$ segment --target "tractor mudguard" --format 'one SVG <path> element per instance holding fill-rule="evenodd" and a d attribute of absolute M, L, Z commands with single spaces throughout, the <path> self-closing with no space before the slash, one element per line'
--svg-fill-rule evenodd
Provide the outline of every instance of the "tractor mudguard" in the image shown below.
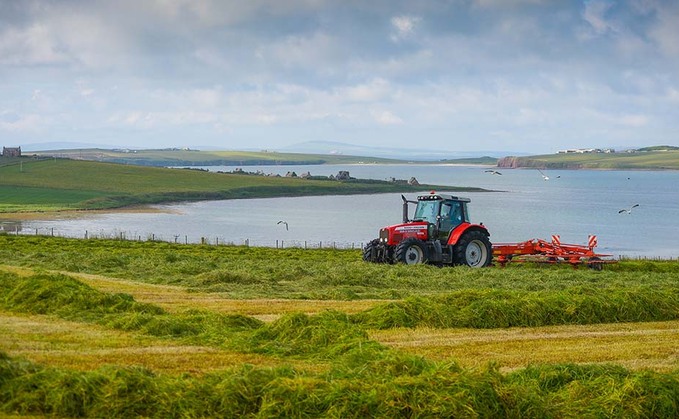
<path fill-rule="evenodd" d="M 487 236 L 491 236 L 486 228 L 486 227 L 481 224 L 472 224 L 467 222 L 463 222 L 452 230 L 449 236 L 447 244 L 451 246 L 457 244 L 461 236 L 468 231 L 480 231 Z"/>

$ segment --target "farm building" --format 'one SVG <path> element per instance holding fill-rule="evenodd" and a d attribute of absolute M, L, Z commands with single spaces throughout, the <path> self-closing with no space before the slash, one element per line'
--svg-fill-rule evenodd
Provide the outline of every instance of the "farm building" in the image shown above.
<path fill-rule="evenodd" d="M 3 147 L 2 154 L 3 157 L 21 157 L 21 147 Z"/>

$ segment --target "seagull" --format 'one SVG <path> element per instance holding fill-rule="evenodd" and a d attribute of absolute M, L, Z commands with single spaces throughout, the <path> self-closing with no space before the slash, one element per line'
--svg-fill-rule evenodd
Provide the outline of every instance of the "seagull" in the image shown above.
<path fill-rule="evenodd" d="M 640 205 L 638 204 L 634 204 L 634 205 L 627 209 L 622 209 L 618 211 L 619 214 L 624 213 L 631 214 L 633 208 L 637 207 Z"/>
<path fill-rule="evenodd" d="M 288 229 L 289 231 L 289 227 L 287 222 L 285 221 L 281 221 L 283 220 L 279 221 L 278 220 L 277 224 L 284 224 L 287 231 Z"/>
<path fill-rule="evenodd" d="M 493 175 L 502 175 L 502 173 L 499 173 L 501 172 L 495 170 L 489 169 L 490 170 L 486 170 L 483 172 L 489 173 Z"/>
<path fill-rule="evenodd" d="M 546 175 L 538 168 L 537 170 L 538 170 L 543 178 L 543 180 L 548 181 L 550 178 Z"/>

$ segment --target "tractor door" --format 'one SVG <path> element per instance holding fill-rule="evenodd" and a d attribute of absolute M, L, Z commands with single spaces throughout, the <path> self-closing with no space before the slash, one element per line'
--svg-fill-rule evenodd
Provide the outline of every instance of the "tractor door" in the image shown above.
<path fill-rule="evenodd" d="M 447 241 L 451 231 L 456 227 L 463 222 L 463 216 L 462 203 L 458 201 L 444 201 L 441 206 L 438 223 L 439 229 L 439 238 L 442 240 Z"/>

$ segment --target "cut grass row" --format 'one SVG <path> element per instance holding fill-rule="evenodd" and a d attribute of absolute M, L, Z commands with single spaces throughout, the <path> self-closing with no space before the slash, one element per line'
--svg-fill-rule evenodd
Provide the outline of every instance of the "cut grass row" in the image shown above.
<path fill-rule="evenodd" d="M 670 418 L 679 415 L 679 381 L 676 375 L 650 372 L 632 372 L 616 366 L 580 366 L 572 365 L 536 366 L 503 376 L 492 368 L 480 370 L 466 370 L 454 365 L 428 362 L 420 358 L 386 355 L 357 350 L 327 373 L 313 374 L 287 367 L 267 369 L 247 366 L 197 377 L 188 375 L 176 377 L 154 374 L 145 369 L 110 367 L 84 372 L 41 367 L 0 355 L 0 408 L 6 412 L 76 417 L 341 417 L 353 418 L 374 417 L 524 417 L 529 418 L 570 417 L 647 417 Z M 355 358 L 362 360 L 359 368 Z"/>
<path fill-rule="evenodd" d="M 587 326 L 567 326 L 504 328 L 491 330 L 478 330 L 454 328 L 394 328 L 370 332 L 370 338 L 394 347 L 436 360 L 456 359 L 464 367 L 479 367 L 495 361 L 502 370 L 520 368 L 532 363 L 577 362 L 616 362 L 632 369 L 647 368 L 663 371 L 675 370 L 679 365 L 679 350 L 674 343 L 679 339 L 677 320 L 664 322 L 599 324 Z M 155 371 L 180 373 L 193 358 L 195 362 L 191 372 L 212 371 L 218 363 L 207 358 L 223 359 L 224 365 L 234 365 L 237 361 L 270 366 L 273 361 L 268 357 L 231 351 L 217 346 L 206 347 L 204 341 L 186 343 L 180 348 L 176 340 L 169 340 L 129 331 L 109 330 L 98 324 L 76 322 L 93 318 L 84 313 L 74 318 L 73 310 L 60 304 L 60 311 L 50 310 L 54 314 L 75 319 L 74 321 L 56 320 L 52 317 L 5 312 L 0 315 L 0 334 L 6 337 L 0 341 L 0 349 L 28 357 L 33 361 L 86 370 L 110 362 L 122 365 L 142 365 Z M 141 290 L 135 290 L 131 282 L 97 279 L 91 283 L 108 294 L 118 291 L 130 291 L 147 298 L 146 302 L 162 307 L 169 301 L 179 300 L 188 295 L 181 288 L 140 284 Z M 199 309 L 217 313 L 246 314 L 254 310 L 248 306 L 251 301 L 235 301 L 212 296 L 208 305 L 200 296 L 195 300 L 186 300 L 179 309 L 174 303 L 169 314 L 179 315 Z M 279 301 L 255 301 L 254 311 L 266 310 L 270 315 L 269 322 L 291 315 L 296 307 L 297 312 L 322 313 L 325 306 L 318 301 L 289 301 L 280 311 Z M 333 301 L 332 306 L 339 310 L 357 310 L 356 302 Z M 2 269 L 27 279 L 33 275 L 31 270 Z M 94 301 L 100 301 L 100 295 L 89 289 Z M 159 287 L 162 293 L 152 292 Z M 348 316 L 357 320 L 362 316 Z M 40 296 L 50 294 L 43 291 Z"/>
<path fill-rule="evenodd" d="M 391 417 L 401 415 L 429 416 L 548 417 L 614 416 L 623 414 L 644 417 L 673 417 L 679 413 L 679 377 L 677 373 L 633 372 L 618 366 L 536 365 L 504 375 L 494 366 L 468 370 L 450 362 L 439 363 L 389 349 L 370 340 L 363 329 L 343 313 L 329 312 L 314 316 L 288 315 L 268 325 L 241 317 L 194 312 L 172 315 L 153 305 L 138 303 L 127 295 L 102 293 L 66 276 L 45 274 L 26 276 L 4 273 L 1 282 L 4 310 L 69 318 L 73 321 L 102 325 L 106 328 L 153 336 L 184 345 L 198 344 L 288 359 L 307 359 L 333 361 L 322 371 L 287 366 L 273 367 L 242 366 L 200 375 L 159 375 L 145 369 L 111 366 L 83 371 L 40 366 L 0 355 L 0 408 L 5 412 L 69 416 L 171 417 L 178 416 L 292 416 Z"/>
<path fill-rule="evenodd" d="M 299 313 L 284 315 L 269 324 L 243 314 L 225 314 L 202 310 L 193 310 L 171 313 L 154 304 L 137 302 L 130 294 L 111 294 L 99 291 L 72 277 L 59 274 L 41 274 L 26 276 L 0 270 L 1 308 L 12 312 L 55 316 L 68 320 L 99 324 L 116 330 L 135 331 L 152 336 L 178 338 L 190 344 L 224 346 L 248 352 L 319 357 L 323 358 L 349 342 L 368 340 L 364 330 L 422 326 L 446 329 L 464 327 L 486 329 L 516 327 L 541 327 L 549 325 L 617 323 L 621 322 L 679 320 L 679 301 L 676 288 L 663 290 L 644 287 L 631 288 L 623 291 L 593 289 L 544 292 L 495 292 L 459 291 L 431 298 L 417 297 L 400 302 L 384 303 L 353 315 L 337 311 L 324 311 L 312 316 Z"/>
<path fill-rule="evenodd" d="M 30 415 L 99 416 L 105 411 L 116 416 L 292 416 L 391 417 L 400 415 L 431 416 L 545 417 L 611 416 L 676 417 L 679 379 L 675 344 L 679 306 L 676 262 L 623 261 L 600 272 L 556 266 L 538 267 L 527 265 L 479 270 L 363 264 L 358 251 L 274 249 L 0 235 L 0 255 L 6 264 L 0 271 L 0 350 L 12 355 L 0 360 L 0 412 Z M 227 306 L 235 296 L 243 308 L 251 297 L 258 297 L 261 316 L 267 299 L 276 299 L 287 310 L 298 304 L 299 310 L 261 320 L 245 310 L 218 308 L 220 299 Z M 321 297 L 335 311 L 324 310 L 310 295 Z M 614 362 L 624 365 L 577 365 L 568 363 Z M 87 334 L 93 337 L 79 352 L 75 349 Z M 34 325 L 36 333 L 22 332 L 21 323 Z M 563 323 L 589 326 L 543 326 Z M 199 298 L 178 302 L 191 293 Z M 50 273 L 54 270 L 77 273 L 73 275 Z"/>
<path fill-rule="evenodd" d="M 443 269 L 431 266 L 376 265 L 362 262 L 359 250 L 250 248 L 242 246 L 189 245 L 157 242 L 145 242 L 93 239 L 86 240 L 39 236 L 18 236 L 0 233 L 0 258 L 7 264 L 60 271 L 103 275 L 143 283 L 180 286 L 192 291 L 215 293 L 235 299 L 391 300 L 417 296 L 432 296 L 453 291 L 469 290 L 556 291 L 579 287 L 603 289 L 624 289 L 644 286 L 659 289 L 676 286 L 679 264 L 673 261 L 624 261 L 608 265 L 600 272 L 563 266 L 509 265 L 505 268 L 474 269 L 461 267 Z"/>
<path fill-rule="evenodd" d="M 390 329 L 370 332 L 370 337 L 385 345 L 413 354 L 440 361 L 455 359 L 466 368 L 481 368 L 491 362 L 496 363 L 501 371 L 513 371 L 527 366 L 560 363 L 591 364 L 615 363 L 631 370 L 640 370 L 644 369 L 669 372 L 679 370 L 679 348 L 676 344 L 679 340 L 679 321 L 665 321 L 663 322 L 611 323 L 590 325 L 533 327 L 529 328 L 523 327 L 486 330 L 459 329 L 409 328 Z"/>

